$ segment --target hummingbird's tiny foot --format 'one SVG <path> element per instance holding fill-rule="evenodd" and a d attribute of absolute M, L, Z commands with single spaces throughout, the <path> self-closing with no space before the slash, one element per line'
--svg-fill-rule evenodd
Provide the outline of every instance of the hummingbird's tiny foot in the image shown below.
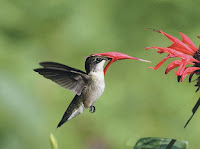
<path fill-rule="evenodd" d="M 91 105 L 93 106 L 90 106 L 90 110 L 89 111 L 90 113 L 94 113 L 96 110 L 95 106 Z"/>

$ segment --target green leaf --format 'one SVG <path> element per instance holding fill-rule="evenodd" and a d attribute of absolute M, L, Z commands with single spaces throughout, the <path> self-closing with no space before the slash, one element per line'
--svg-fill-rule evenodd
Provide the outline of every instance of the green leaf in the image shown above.
<path fill-rule="evenodd" d="M 138 140 L 133 149 L 166 149 L 168 145 L 172 139 L 164 138 L 160 138 L 148 137 L 146 138 L 142 138 Z M 188 143 L 187 141 L 177 141 L 176 139 L 176 141 L 170 149 L 187 149 Z"/>

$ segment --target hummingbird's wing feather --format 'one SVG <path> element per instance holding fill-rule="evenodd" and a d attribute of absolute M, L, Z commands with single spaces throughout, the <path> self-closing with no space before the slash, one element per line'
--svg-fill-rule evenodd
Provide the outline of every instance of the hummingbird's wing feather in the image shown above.
<path fill-rule="evenodd" d="M 41 63 L 41 65 L 45 68 L 41 68 L 35 69 L 33 70 L 35 71 L 42 75 L 46 78 L 51 80 L 63 87 L 67 89 L 72 91 L 78 95 L 80 95 L 83 89 L 86 85 L 88 80 L 88 75 L 80 70 L 66 66 L 61 64 L 50 62 L 46 63 Z"/>
<path fill-rule="evenodd" d="M 62 69 L 70 71 L 72 71 L 80 73 L 86 74 L 86 73 L 78 69 L 73 68 L 66 65 L 54 62 L 40 62 L 42 63 L 38 63 L 45 68 L 49 68 Z"/>
<path fill-rule="evenodd" d="M 83 98 L 80 96 L 76 95 L 68 107 L 63 116 L 57 127 L 58 128 L 67 121 L 76 116 L 82 113 L 84 109 Z"/>

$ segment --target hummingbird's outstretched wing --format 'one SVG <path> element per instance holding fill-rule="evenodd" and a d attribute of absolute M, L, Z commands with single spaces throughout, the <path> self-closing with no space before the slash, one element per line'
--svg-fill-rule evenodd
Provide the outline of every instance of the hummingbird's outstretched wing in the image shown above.
<path fill-rule="evenodd" d="M 78 95 L 80 95 L 83 89 L 86 85 L 89 79 L 88 75 L 84 72 L 80 70 L 74 68 L 61 64 L 53 62 L 43 62 L 39 64 L 44 67 L 42 68 L 34 69 L 35 72 L 37 72 L 42 75 L 46 78 L 51 80 L 63 87 L 67 89 L 72 91 Z"/>
<path fill-rule="evenodd" d="M 63 116 L 57 127 L 58 128 L 67 121 L 76 116 L 82 113 L 84 109 L 83 98 L 80 96 L 76 95 L 68 107 Z"/>
<path fill-rule="evenodd" d="M 54 62 L 40 62 L 42 63 L 38 63 L 45 68 L 54 68 L 58 69 L 58 68 L 67 70 L 81 73 L 86 74 L 86 73 L 78 69 L 73 68 L 66 65 Z"/>

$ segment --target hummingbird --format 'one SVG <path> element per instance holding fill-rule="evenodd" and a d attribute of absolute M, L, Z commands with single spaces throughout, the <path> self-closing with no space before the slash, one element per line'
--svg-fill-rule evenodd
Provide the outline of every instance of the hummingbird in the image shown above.
<path fill-rule="evenodd" d="M 122 53 L 114 52 L 108 52 L 104 53 L 100 53 L 91 55 L 86 58 L 85 63 L 85 70 L 86 72 L 81 71 L 81 70 L 70 67 L 69 66 L 54 62 L 43 62 L 39 63 L 42 68 L 33 69 L 36 73 L 37 72 L 44 77 L 51 80 L 61 86 L 69 90 L 74 92 L 76 94 L 75 96 L 69 105 L 57 127 L 58 128 L 62 125 L 67 121 L 73 118 L 82 113 L 85 109 L 89 108 L 89 112 L 94 113 L 96 110 L 94 103 L 97 101 L 104 91 L 105 85 L 104 76 L 109 66 L 114 62 L 121 59 L 133 59 L 141 61 L 150 62 L 150 61 L 145 60 L 136 58 Z M 107 61 L 110 60 L 110 61 L 106 66 L 104 70 L 104 65 L 106 61 Z"/>

